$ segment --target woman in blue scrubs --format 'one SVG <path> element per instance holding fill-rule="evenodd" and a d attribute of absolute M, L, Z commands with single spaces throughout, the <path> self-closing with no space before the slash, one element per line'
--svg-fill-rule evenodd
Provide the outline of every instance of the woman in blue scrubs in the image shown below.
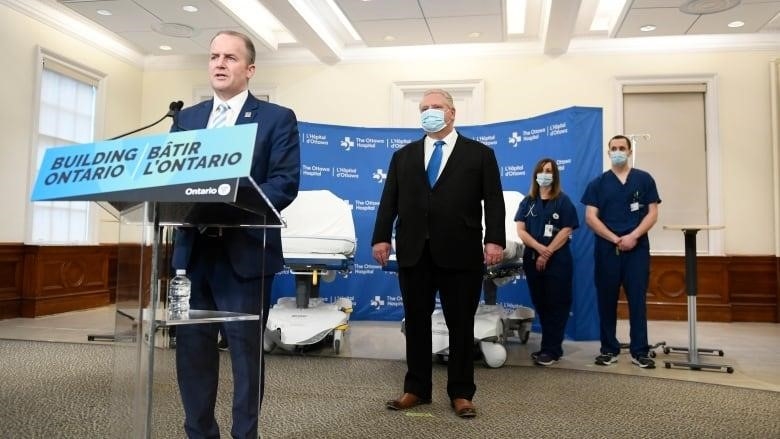
<path fill-rule="evenodd" d="M 543 158 L 534 167 L 534 176 L 529 193 L 521 202 L 514 219 L 517 225 L 517 232 L 524 244 L 523 265 L 532 300 L 542 328 L 542 337 L 540 350 L 531 354 L 536 365 L 549 366 L 558 361 L 563 354 L 562 344 L 572 302 L 573 259 L 569 243 L 573 230 L 580 225 L 574 205 L 568 196 L 561 191 L 559 170 L 555 161 L 550 158 Z"/>
<path fill-rule="evenodd" d="M 630 329 L 630 351 L 632 362 L 642 368 L 655 368 L 654 361 L 648 357 L 649 350 L 647 330 L 646 297 L 649 281 L 650 254 L 648 232 L 657 221 L 660 200 L 655 182 L 649 173 L 632 167 L 628 162 L 632 152 L 630 139 L 621 135 L 615 135 L 608 143 L 608 152 L 612 164 L 611 168 L 590 182 L 581 199 L 586 206 L 585 221 L 596 235 L 595 250 L 595 284 L 597 289 L 601 344 L 600 353 L 594 362 L 598 365 L 609 365 L 616 362 L 621 347 L 616 337 L 617 305 L 621 284 L 625 291 L 629 309 Z"/>

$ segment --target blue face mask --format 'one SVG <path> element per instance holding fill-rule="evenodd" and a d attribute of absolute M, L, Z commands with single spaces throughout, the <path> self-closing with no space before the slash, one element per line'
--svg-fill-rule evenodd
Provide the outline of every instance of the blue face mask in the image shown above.
<path fill-rule="evenodd" d="M 442 130 L 446 125 L 444 114 L 444 111 L 440 109 L 431 108 L 426 110 L 421 113 L 421 125 L 424 131 L 430 133 L 434 133 Z"/>
<path fill-rule="evenodd" d="M 626 152 L 622 151 L 610 151 L 609 155 L 611 160 L 612 164 L 615 165 L 619 166 L 624 164 L 627 162 L 627 158 L 628 156 Z"/>
<path fill-rule="evenodd" d="M 551 185 L 553 181 L 553 177 L 552 173 L 538 173 L 536 177 L 536 182 L 542 187 L 547 187 Z"/>

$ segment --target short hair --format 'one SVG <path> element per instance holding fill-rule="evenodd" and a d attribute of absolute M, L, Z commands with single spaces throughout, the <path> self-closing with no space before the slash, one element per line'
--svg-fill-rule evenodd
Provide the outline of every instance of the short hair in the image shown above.
<path fill-rule="evenodd" d="M 450 108 L 455 108 L 453 99 L 450 93 L 445 90 L 441 89 L 428 89 L 430 90 L 426 90 L 423 94 L 423 97 L 427 96 L 431 94 L 438 94 L 444 97 L 448 104 Z"/>
<path fill-rule="evenodd" d="M 631 140 L 627 137 L 619 134 L 614 136 L 609 140 L 607 145 L 608 147 L 612 140 L 619 140 L 621 139 L 626 141 L 627 143 L 628 149 L 631 150 L 632 148 L 632 144 Z"/>
<path fill-rule="evenodd" d="M 538 199 L 540 190 L 538 182 L 536 180 L 536 175 L 542 171 L 544 166 L 548 163 L 552 164 L 552 173 L 553 179 L 551 187 L 551 199 L 557 198 L 561 192 L 560 185 L 560 173 L 556 161 L 551 158 L 542 158 L 537 163 L 533 172 L 531 184 L 529 191 L 529 195 L 531 198 Z"/>
<path fill-rule="evenodd" d="M 211 40 L 211 43 L 218 35 L 227 35 L 236 37 L 241 39 L 244 43 L 247 50 L 248 58 L 248 64 L 253 65 L 255 62 L 256 52 L 254 44 L 250 38 L 246 34 L 239 32 L 231 30 L 224 30 L 217 32 Z"/>

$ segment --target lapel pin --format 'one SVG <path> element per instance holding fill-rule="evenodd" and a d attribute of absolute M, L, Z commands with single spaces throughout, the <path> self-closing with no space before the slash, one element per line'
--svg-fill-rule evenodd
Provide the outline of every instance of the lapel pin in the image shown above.
<path fill-rule="evenodd" d="M 244 115 L 245 118 L 250 118 L 252 115 L 252 113 L 250 112 L 245 112 Z"/>

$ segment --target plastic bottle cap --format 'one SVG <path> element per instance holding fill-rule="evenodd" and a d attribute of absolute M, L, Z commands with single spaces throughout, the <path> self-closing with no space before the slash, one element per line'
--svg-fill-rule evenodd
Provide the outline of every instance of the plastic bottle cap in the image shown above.
<path fill-rule="evenodd" d="M 184 269 L 177 269 L 176 271 L 176 275 L 184 275 L 186 274 L 186 270 Z"/>

